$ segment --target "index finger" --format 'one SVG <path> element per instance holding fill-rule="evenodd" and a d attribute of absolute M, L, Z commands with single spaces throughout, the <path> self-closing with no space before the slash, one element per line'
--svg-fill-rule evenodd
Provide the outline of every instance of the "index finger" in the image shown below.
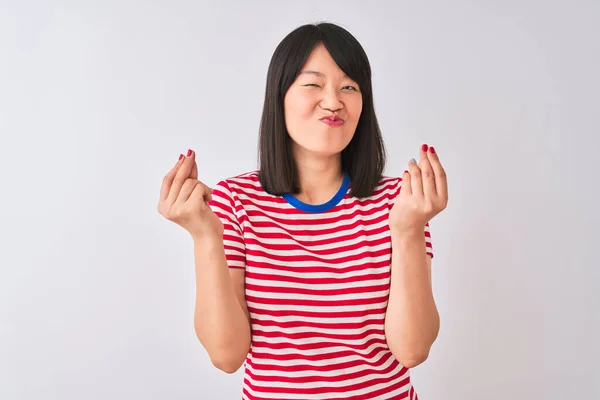
<path fill-rule="evenodd" d="M 176 163 L 163 179 L 163 183 L 161 187 L 160 195 L 160 199 L 163 200 L 167 198 L 169 192 L 173 182 L 175 176 L 182 163 L 183 158 L 184 160 L 184 155 L 180 154 L 178 161 Z"/>
<path fill-rule="evenodd" d="M 433 147 L 429 148 L 428 156 L 432 169 L 433 167 L 434 172 L 436 187 L 437 196 L 448 197 L 447 179 L 445 171 L 440 161 L 437 153 Z"/>
<path fill-rule="evenodd" d="M 191 173 L 190 176 L 191 179 L 193 179 L 197 180 L 198 178 L 198 172 L 197 163 L 195 159 L 194 160 Z"/>
<path fill-rule="evenodd" d="M 434 170 L 427 154 L 429 146 L 426 144 L 422 144 L 420 151 L 420 157 L 419 166 L 421 170 L 422 174 L 422 179 L 423 191 L 424 195 L 428 197 L 432 197 L 436 195 L 435 169 Z"/>
<path fill-rule="evenodd" d="M 171 204 L 175 202 L 184 183 L 190 176 L 192 168 L 195 163 L 195 152 L 190 149 L 187 154 L 188 154 L 182 161 L 180 166 L 174 177 L 168 194 L 166 200 Z"/>

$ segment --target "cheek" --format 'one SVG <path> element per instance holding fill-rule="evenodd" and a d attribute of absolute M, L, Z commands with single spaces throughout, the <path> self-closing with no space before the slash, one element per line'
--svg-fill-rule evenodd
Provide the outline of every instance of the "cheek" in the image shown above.
<path fill-rule="evenodd" d="M 285 118 L 288 123 L 301 123 L 312 118 L 314 114 L 316 105 L 315 102 L 306 96 L 295 96 L 291 95 L 285 99 L 284 105 L 285 109 Z"/>
<path fill-rule="evenodd" d="M 353 120 L 355 124 L 357 124 L 361 114 L 362 110 L 362 99 L 358 99 L 351 102 L 347 103 L 349 117 Z"/>
<path fill-rule="evenodd" d="M 297 116 L 298 117 L 303 119 L 311 116 L 315 113 L 316 102 L 308 96 L 300 96 L 295 99 L 294 110 Z"/>

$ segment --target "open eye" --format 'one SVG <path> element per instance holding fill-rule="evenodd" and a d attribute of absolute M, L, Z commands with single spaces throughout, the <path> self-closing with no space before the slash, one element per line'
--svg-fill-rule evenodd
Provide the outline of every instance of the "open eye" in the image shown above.
<path fill-rule="evenodd" d="M 350 90 L 357 91 L 359 90 L 355 89 L 357 88 L 351 85 L 346 85 L 348 86 L 344 86 L 343 89 L 348 88 L 350 88 Z"/>

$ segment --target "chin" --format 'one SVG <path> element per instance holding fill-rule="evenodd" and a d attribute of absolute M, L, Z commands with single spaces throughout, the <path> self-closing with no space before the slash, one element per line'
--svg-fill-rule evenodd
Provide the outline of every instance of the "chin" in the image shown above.
<path fill-rule="evenodd" d="M 312 138 L 313 140 L 295 142 L 297 149 L 303 152 L 324 157 L 330 157 L 339 154 L 347 147 L 353 137 L 350 134 L 350 137 L 326 137 Z"/>
<path fill-rule="evenodd" d="M 331 147 L 333 146 L 329 146 L 327 147 L 308 149 L 309 152 L 321 156 L 325 157 L 329 157 L 337 155 L 341 153 L 345 147 L 346 146 L 339 146 Z"/>

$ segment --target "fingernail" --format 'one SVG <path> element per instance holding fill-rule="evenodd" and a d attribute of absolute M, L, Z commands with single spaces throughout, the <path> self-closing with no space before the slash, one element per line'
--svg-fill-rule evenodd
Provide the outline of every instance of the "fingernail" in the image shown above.
<path fill-rule="evenodd" d="M 179 159 L 180 160 L 184 158 L 184 155 L 182 154 L 180 154 Z"/>
<path fill-rule="evenodd" d="M 188 148 L 187 157 L 190 157 L 192 155 L 192 151 L 193 150 L 189 149 Z"/>
<path fill-rule="evenodd" d="M 410 171 L 406 170 L 405 169 L 404 173 L 408 173 Z"/>
<path fill-rule="evenodd" d="M 427 144 L 423 144 L 422 147 L 422 151 L 426 152 L 428 150 L 428 146 Z"/>
<path fill-rule="evenodd" d="M 415 163 L 416 165 L 416 160 L 413 158 L 411 158 L 410 161 L 411 163 Z"/>
<path fill-rule="evenodd" d="M 435 154 L 435 150 L 434 147 L 430 147 L 429 149 L 430 153 Z"/>

